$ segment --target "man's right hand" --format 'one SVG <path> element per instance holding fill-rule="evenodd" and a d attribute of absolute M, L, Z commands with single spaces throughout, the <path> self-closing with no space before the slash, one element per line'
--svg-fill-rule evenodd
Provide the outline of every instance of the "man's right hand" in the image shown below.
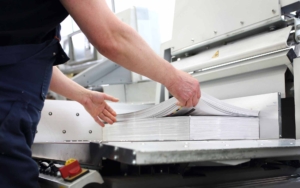
<path fill-rule="evenodd" d="M 177 105 L 179 106 L 186 107 L 195 107 L 198 103 L 201 96 L 200 87 L 200 85 L 198 81 L 190 75 L 182 71 L 177 70 L 176 75 L 174 75 L 175 79 L 170 80 L 170 82 L 166 86 L 169 91 L 178 101 Z"/>

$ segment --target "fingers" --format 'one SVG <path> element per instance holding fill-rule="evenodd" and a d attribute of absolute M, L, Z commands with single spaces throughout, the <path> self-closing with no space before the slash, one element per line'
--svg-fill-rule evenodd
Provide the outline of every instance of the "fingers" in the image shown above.
<path fill-rule="evenodd" d="M 116 122 L 116 117 L 115 119 L 116 113 L 112 108 L 107 105 L 106 106 L 104 110 L 103 108 L 103 110 L 98 116 L 104 121 L 110 124 L 114 124 L 112 123 Z"/>
<path fill-rule="evenodd" d="M 100 126 L 105 127 L 104 121 L 105 122 L 106 122 L 112 125 L 112 124 L 116 122 L 116 118 L 107 111 L 105 111 L 102 115 L 102 113 L 100 114 L 95 118 L 94 119 Z"/>
<path fill-rule="evenodd" d="M 193 107 L 195 107 L 198 103 L 199 102 L 198 93 L 194 95 L 193 98 Z"/>
<path fill-rule="evenodd" d="M 187 101 L 183 101 L 183 100 L 177 102 L 176 105 L 184 107 L 195 107 L 198 103 L 201 96 L 200 87 Z"/>
<path fill-rule="evenodd" d="M 110 112 L 105 109 L 104 108 L 103 114 L 107 117 L 113 121 L 113 123 L 117 121 L 116 120 L 115 116 L 110 113 Z"/>
<path fill-rule="evenodd" d="M 104 123 L 102 122 L 98 116 L 97 115 L 94 119 L 101 127 L 105 127 Z"/>
<path fill-rule="evenodd" d="M 104 96 L 104 100 L 108 100 L 113 102 L 117 102 L 120 100 L 114 97 L 103 93 Z"/>
<path fill-rule="evenodd" d="M 189 99 L 186 104 L 185 107 L 189 107 L 187 108 L 193 107 L 193 97 L 189 98 Z"/>
<path fill-rule="evenodd" d="M 108 105 L 106 103 L 106 105 L 105 109 L 114 116 L 116 116 L 117 115 L 115 111 Z"/>
<path fill-rule="evenodd" d="M 110 124 L 113 124 L 114 123 L 110 118 L 106 116 L 102 113 L 98 115 L 102 120 Z"/>
<path fill-rule="evenodd" d="M 176 104 L 177 106 L 188 107 L 186 108 L 195 107 L 198 103 L 199 101 L 198 94 L 194 94 L 194 96 L 193 96 L 187 101 L 185 103 L 181 102 L 178 101 Z"/>

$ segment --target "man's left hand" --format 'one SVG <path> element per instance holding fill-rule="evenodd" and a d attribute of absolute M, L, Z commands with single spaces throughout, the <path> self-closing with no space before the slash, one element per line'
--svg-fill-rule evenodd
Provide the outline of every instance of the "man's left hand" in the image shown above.
<path fill-rule="evenodd" d="M 116 120 L 116 112 L 107 104 L 105 100 L 112 101 L 112 102 L 116 102 L 120 101 L 118 99 L 104 93 L 96 92 L 92 91 L 88 91 L 81 103 L 98 124 L 104 127 L 104 122 L 106 122 L 110 124 L 112 124 L 117 121 Z"/>

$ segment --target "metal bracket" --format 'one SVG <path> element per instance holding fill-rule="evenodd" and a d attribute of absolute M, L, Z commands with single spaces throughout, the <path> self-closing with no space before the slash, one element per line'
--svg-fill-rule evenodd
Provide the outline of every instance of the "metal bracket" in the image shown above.
<path fill-rule="evenodd" d="M 294 18 L 295 30 L 295 38 L 296 42 L 300 43 L 300 19 L 296 18 Z"/>

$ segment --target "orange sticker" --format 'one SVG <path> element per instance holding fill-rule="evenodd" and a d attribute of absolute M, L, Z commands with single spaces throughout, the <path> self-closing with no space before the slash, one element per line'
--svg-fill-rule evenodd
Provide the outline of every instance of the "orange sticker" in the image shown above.
<path fill-rule="evenodd" d="M 219 50 L 211 57 L 214 58 L 220 57 L 219 56 Z"/>

